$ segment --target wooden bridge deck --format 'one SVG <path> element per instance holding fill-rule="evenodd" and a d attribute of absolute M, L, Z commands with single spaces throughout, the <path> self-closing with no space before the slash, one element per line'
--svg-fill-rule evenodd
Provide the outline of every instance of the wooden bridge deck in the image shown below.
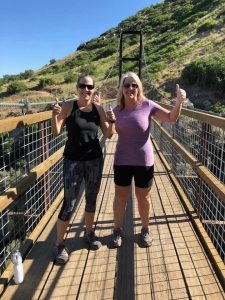
<path fill-rule="evenodd" d="M 64 266 L 56 266 L 52 259 L 52 250 L 56 233 L 56 222 L 58 210 L 54 215 L 40 236 L 24 262 L 25 276 L 24 282 L 17 286 L 11 283 L 3 294 L 2 299 L 24 300 L 39 299 L 92 299 L 115 299 L 119 300 L 146 299 L 210 299 L 217 300 L 225 298 L 223 290 L 201 245 L 189 219 L 175 191 L 163 166 L 156 154 L 155 182 L 151 194 L 151 206 L 150 229 L 154 239 L 151 247 L 147 249 L 138 246 L 138 234 L 141 228 L 141 224 L 137 209 L 137 202 L 132 190 L 126 214 L 124 225 L 125 238 L 121 249 L 112 249 L 110 245 L 110 237 L 113 227 L 113 218 L 112 205 L 114 194 L 113 171 L 112 167 L 115 144 L 115 139 L 107 142 L 107 151 L 101 188 L 98 199 L 96 215 L 96 231 L 103 245 L 98 251 L 90 251 L 83 240 L 84 218 L 84 196 L 81 200 L 74 213 L 67 235 L 66 242 L 71 254 L 69 262 Z"/>

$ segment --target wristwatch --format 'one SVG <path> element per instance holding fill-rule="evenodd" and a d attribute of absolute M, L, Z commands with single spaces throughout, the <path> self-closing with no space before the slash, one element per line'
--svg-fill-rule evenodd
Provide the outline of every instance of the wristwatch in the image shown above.
<path fill-rule="evenodd" d="M 113 124 L 113 122 L 114 124 L 116 120 L 109 120 L 109 122 Z"/>

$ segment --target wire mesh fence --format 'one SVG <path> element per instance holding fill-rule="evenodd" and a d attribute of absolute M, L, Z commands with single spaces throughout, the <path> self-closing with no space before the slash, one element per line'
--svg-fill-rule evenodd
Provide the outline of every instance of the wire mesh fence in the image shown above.
<path fill-rule="evenodd" d="M 162 134 L 161 129 L 153 123 L 152 130 L 152 135 L 158 144 L 161 151 L 169 164 L 173 174 L 175 175 L 198 216 L 222 259 L 225 263 L 225 201 L 224 196 L 219 196 L 200 174 L 197 170 L 175 146 L 166 136 Z M 214 181 L 218 180 L 224 188 L 225 180 L 225 132 L 223 128 L 217 127 L 202 121 L 182 115 L 177 123 L 173 124 L 164 123 L 159 124 L 168 132 L 172 138 L 182 146 L 195 158 L 196 166 L 205 166 L 209 172 L 209 176 L 213 175 Z"/>

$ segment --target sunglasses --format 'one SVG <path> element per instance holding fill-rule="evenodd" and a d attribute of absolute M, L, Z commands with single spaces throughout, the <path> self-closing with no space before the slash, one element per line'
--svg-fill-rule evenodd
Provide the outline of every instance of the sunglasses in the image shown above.
<path fill-rule="evenodd" d="M 93 90 L 94 89 L 94 85 L 79 83 L 78 82 L 78 86 L 77 84 L 78 88 L 83 89 L 87 88 L 89 90 Z"/>
<path fill-rule="evenodd" d="M 123 87 L 127 89 L 131 87 L 135 89 L 139 88 L 137 87 L 139 86 L 135 83 L 129 84 L 131 83 L 125 83 L 124 82 Z"/>

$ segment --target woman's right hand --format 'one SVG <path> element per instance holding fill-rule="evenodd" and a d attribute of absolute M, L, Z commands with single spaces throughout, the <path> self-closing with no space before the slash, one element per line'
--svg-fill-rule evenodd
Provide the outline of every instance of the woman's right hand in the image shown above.
<path fill-rule="evenodd" d="M 186 99 L 186 91 L 182 89 L 181 90 L 179 84 L 176 84 L 176 92 L 177 96 L 176 98 L 179 104 L 182 104 Z"/>
<path fill-rule="evenodd" d="M 59 104 L 59 101 L 57 97 L 54 104 L 52 104 L 52 112 L 54 116 L 55 114 L 55 116 L 60 114 L 60 113 L 62 109 Z"/>

